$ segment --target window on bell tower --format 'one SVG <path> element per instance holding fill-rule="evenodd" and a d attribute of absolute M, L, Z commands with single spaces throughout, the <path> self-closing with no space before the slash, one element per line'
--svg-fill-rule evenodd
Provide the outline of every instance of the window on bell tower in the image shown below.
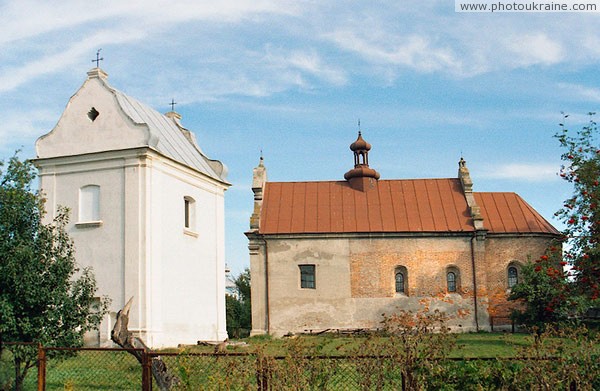
<path fill-rule="evenodd" d="M 79 211 L 78 222 L 95 222 L 100 221 L 100 186 L 96 185 L 87 185 L 80 188 L 79 193 Z"/>

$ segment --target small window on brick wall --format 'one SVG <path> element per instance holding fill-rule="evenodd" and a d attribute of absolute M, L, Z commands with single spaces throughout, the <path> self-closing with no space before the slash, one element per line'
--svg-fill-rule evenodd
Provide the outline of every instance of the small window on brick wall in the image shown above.
<path fill-rule="evenodd" d="M 460 273 L 457 267 L 449 267 L 446 272 L 447 292 L 451 293 L 455 293 L 460 292 Z"/>
<path fill-rule="evenodd" d="M 519 280 L 518 281 L 519 274 L 518 269 L 515 265 L 510 265 L 507 270 L 508 284 L 508 288 L 511 288 L 518 284 Z"/>
<path fill-rule="evenodd" d="M 408 288 L 407 290 L 408 284 L 408 273 L 406 267 L 402 266 L 395 267 L 395 292 L 398 293 L 407 294 Z"/>

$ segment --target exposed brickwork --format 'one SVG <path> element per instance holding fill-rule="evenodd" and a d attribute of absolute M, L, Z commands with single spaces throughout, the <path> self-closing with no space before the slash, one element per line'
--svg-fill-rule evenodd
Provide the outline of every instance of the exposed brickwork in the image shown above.
<path fill-rule="evenodd" d="M 449 326 L 455 330 L 473 330 L 477 327 L 488 329 L 490 317 L 506 317 L 517 304 L 506 301 L 508 290 L 507 267 L 512 264 L 519 266 L 527 262 L 529 256 L 534 259 L 542 254 L 551 241 L 546 237 L 488 237 L 477 240 L 471 236 L 441 236 L 435 237 L 352 238 L 303 240 L 299 239 L 271 240 L 269 244 L 269 312 L 268 321 L 271 334 L 282 335 L 288 332 L 316 331 L 331 328 L 378 328 L 382 313 L 405 309 L 413 311 L 427 311 L 440 310 L 450 317 Z M 316 289 L 300 289 L 298 264 L 316 264 Z M 396 294 L 395 289 L 395 271 L 398 266 L 406 267 L 407 294 Z M 446 272 L 449 266 L 459 270 L 459 290 L 455 293 L 447 293 Z M 476 265 L 477 301 L 477 312 L 474 302 L 473 259 Z M 253 273 L 261 274 L 261 262 L 253 265 Z M 257 289 L 254 294 L 261 295 Z"/>
<path fill-rule="evenodd" d="M 510 292 L 508 285 L 508 267 L 513 263 L 520 272 L 520 267 L 530 260 L 534 260 L 541 256 L 550 245 L 553 240 L 547 237 L 539 236 L 537 237 L 491 237 L 486 240 L 486 252 L 485 259 L 487 279 L 488 283 L 489 311 L 490 316 L 509 316 L 513 309 L 518 307 L 520 303 L 510 302 L 506 300 Z"/>
<path fill-rule="evenodd" d="M 394 238 L 392 239 L 362 240 L 354 240 L 351 248 L 350 265 L 352 297 L 395 297 L 395 286 L 394 273 L 397 266 L 404 266 L 407 270 L 408 296 L 434 296 L 446 293 L 446 269 L 451 266 L 456 267 L 460 272 L 460 285 L 457 293 L 464 295 L 472 294 L 472 272 L 469 238 Z"/>

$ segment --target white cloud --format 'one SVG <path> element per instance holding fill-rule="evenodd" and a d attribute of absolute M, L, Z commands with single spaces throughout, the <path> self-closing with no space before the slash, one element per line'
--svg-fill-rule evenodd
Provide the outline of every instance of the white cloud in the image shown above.
<path fill-rule="evenodd" d="M 511 35 L 504 40 L 509 55 L 515 65 L 520 66 L 528 66 L 538 64 L 549 65 L 557 63 L 563 60 L 564 56 L 562 45 L 554 39 L 550 38 L 547 34 L 540 32 L 535 33 Z"/>
<path fill-rule="evenodd" d="M 70 66 L 81 61 L 81 58 L 94 52 L 100 46 L 106 43 L 115 44 L 124 43 L 129 41 L 138 39 L 144 35 L 138 30 L 132 29 L 115 32 L 108 30 L 100 31 L 77 42 L 72 43 L 68 48 L 39 58 L 29 60 L 27 63 L 7 69 L 3 69 L 0 73 L 0 93 L 4 93 L 10 91 L 31 80 L 39 76 L 52 73 Z"/>
<path fill-rule="evenodd" d="M 567 83 L 558 83 L 558 87 L 562 90 L 568 93 L 572 98 L 581 99 L 587 101 L 596 102 L 600 102 L 600 89 L 598 88 L 590 87 L 577 84 Z"/>
<path fill-rule="evenodd" d="M 557 173 L 560 167 L 554 164 L 542 163 L 511 163 L 491 168 L 489 168 L 481 173 L 480 177 L 495 179 L 506 179 L 527 181 L 534 182 L 542 182 L 554 180 L 558 178 Z"/>
<path fill-rule="evenodd" d="M 339 67 L 326 64 L 322 58 L 315 50 L 307 51 L 300 50 L 284 51 L 281 50 L 277 51 L 268 46 L 267 53 L 263 58 L 268 66 L 273 67 L 275 71 L 282 71 L 291 73 L 290 81 L 294 84 L 302 86 L 306 86 L 307 84 L 304 79 L 304 75 L 312 76 L 335 85 L 344 85 L 347 81 L 347 76 L 343 69 Z"/>
<path fill-rule="evenodd" d="M 0 46 L 11 42 L 77 26 L 83 30 L 97 28 L 91 24 L 97 21 L 104 21 L 105 25 L 137 26 L 150 25 L 154 28 L 161 25 L 187 22 L 193 20 L 212 20 L 224 22 L 237 22 L 261 14 L 275 14 L 294 15 L 302 12 L 302 2 L 261 0 L 251 1 L 223 0 L 218 2 L 193 0 L 183 1 L 155 0 L 131 0 L 124 2 L 105 0 L 96 1 L 93 5 L 77 0 L 54 2 L 39 0 L 22 0 L 18 2 L 7 2 L 0 10 L 0 23 L 3 27 L 3 33 L 0 37 Z"/>
<path fill-rule="evenodd" d="M 451 49 L 433 44 L 427 36 L 414 34 L 405 35 L 388 34 L 382 31 L 376 31 L 360 34 L 354 29 L 339 29 L 330 34 L 324 35 L 342 48 L 358 54 L 364 59 L 370 62 L 405 66 L 423 72 L 429 72 L 443 70 L 458 71 L 462 65 Z"/>
<path fill-rule="evenodd" d="M 19 2 L 9 2 L 0 8 L 0 23 L 3 27 L 3 33 L 0 37 L 0 45 L 5 55 L 3 67 L 0 71 L 0 93 L 10 91 L 42 75 L 54 73 L 81 62 L 82 58 L 89 57 L 100 47 L 111 45 L 136 44 L 140 46 L 153 45 L 155 56 L 167 55 L 173 45 L 160 35 L 167 30 L 180 27 L 183 23 L 193 21 L 214 21 L 224 23 L 235 23 L 262 15 L 296 15 L 302 11 L 298 2 L 278 1 L 181 1 L 175 2 L 158 0 L 150 1 L 132 1 L 117 3 L 110 1 L 101 1 L 92 5 L 79 1 L 48 2 L 44 1 L 24 0 Z M 251 96 L 269 95 L 269 88 L 260 80 L 246 80 L 238 74 L 235 78 L 228 74 L 226 86 L 233 87 L 236 92 L 242 86 L 246 86 L 244 93 Z M 179 45 L 187 46 L 187 50 L 197 50 L 206 47 L 201 38 L 191 34 L 180 36 Z M 323 77 L 335 78 L 334 72 L 323 69 Z"/>

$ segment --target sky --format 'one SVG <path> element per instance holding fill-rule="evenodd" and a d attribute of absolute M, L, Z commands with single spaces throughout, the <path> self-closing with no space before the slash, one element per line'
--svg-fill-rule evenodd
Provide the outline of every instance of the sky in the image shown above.
<path fill-rule="evenodd" d="M 209 157 L 226 163 L 232 187 L 226 192 L 226 261 L 235 276 L 250 264 L 245 236 L 253 206 L 252 172 L 262 152 L 270 181 L 341 180 L 354 163 L 349 145 L 356 139 L 359 119 L 363 136 L 372 146 L 368 162 L 386 179 L 457 177 L 458 161 L 463 156 L 471 173 L 475 191 L 515 191 L 559 229 L 564 225 L 552 217 L 572 191 L 571 186 L 558 177 L 562 151 L 553 135 L 560 130 L 564 112 L 569 114 L 564 126 L 577 131 L 589 121 L 588 112 L 600 112 L 600 13 L 457 13 L 453 1 L 322 1 L 308 0 L 198 1 L 94 1 L 57 1 L 0 0 L 0 159 L 7 159 L 19 148 L 23 158 L 35 158 L 34 140 L 53 129 L 70 98 L 84 82 L 100 48 L 101 68 L 109 74 L 108 84 L 165 114 L 172 99 L 185 127 L 195 132 L 200 147 Z"/>

